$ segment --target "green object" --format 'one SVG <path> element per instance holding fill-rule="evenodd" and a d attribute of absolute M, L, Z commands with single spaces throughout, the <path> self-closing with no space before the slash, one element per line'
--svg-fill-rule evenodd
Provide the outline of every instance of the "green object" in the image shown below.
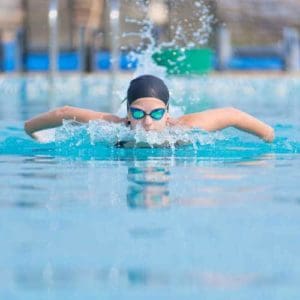
<path fill-rule="evenodd" d="M 209 48 L 196 48 L 194 49 L 183 49 L 185 50 L 177 49 L 169 49 L 154 53 L 152 57 L 157 64 L 161 66 L 166 66 L 168 74 L 202 74 L 210 72 L 213 68 L 213 51 Z"/>

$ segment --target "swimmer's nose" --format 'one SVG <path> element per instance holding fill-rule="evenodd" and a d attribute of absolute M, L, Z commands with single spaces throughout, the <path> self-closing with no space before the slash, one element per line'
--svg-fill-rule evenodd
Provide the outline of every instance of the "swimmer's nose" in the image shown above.
<path fill-rule="evenodd" d="M 143 126 L 146 131 L 150 130 L 150 128 L 153 122 L 152 118 L 148 115 L 146 116 L 145 117 L 143 121 L 145 122 L 143 122 Z"/>
<path fill-rule="evenodd" d="M 153 121 L 151 117 L 148 115 L 146 115 L 144 119 L 144 124 L 147 125 L 151 125 Z"/>

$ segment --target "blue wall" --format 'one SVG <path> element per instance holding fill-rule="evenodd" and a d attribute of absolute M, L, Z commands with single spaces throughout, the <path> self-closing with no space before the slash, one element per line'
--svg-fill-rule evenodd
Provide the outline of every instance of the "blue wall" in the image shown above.
<path fill-rule="evenodd" d="M 283 70 L 284 63 L 280 57 L 240 57 L 236 56 L 231 59 L 228 67 L 229 69 L 238 70 Z M 49 68 L 49 57 L 47 52 L 33 53 L 28 53 L 24 63 L 27 71 L 47 71 Z M 2 44 L 2 57 L 0 65 L 2 71 L 7 72 L 15 71 L 16 67 L 16 63 L 15 59 L 16 55 L 16 45 L 15 41 Z M 73 51 L 74 52 L 61 52 L 59 56 L 59 70 L 64 71 L 79 71 L 79 56 L 77 52 Z M 110 70 L 111 66 L 111 55 L 109 51 L 100 51 L 95 54 L 94 60 L 96 65 L 96 70 Z M 138 61 L 126 53 L 120 53 L 119 68 L 122 70 L 133 70 L 137 67 Z M 216 63 L 216 56 L 215 58 L 214 57 Z"/>
<path fill-rule="evenodd" d="M 31 71 L 47 71 L 49 68 L 49 56 L 47 52 L 32 52 L 27 54 L 24 64 L 26 70 Z M 2 44 L 2 52 L 3 56 L 1 65 L 1 69 L 6 72 L 15 71 L 16 67 L 16 63 L 15 59 L 16 55 L 16 44 L 14 41 L 12 42 Z M 79 70 L 79 56 L 77 52 L 73 51 L 74 52 L 61 52 L 59 55 L 59 70 L 64 71 L 75 71 Z M 100 51 L 95 54 L 95 62 L 97 70 L 109 70 L 111 67 L 111 55 L 109 51 Z M 126 53 L 120 53 L 119 66 L 121 70 L 132 70 L 136 68 L 138 63 L 137 59 L 133 59 Z"/>

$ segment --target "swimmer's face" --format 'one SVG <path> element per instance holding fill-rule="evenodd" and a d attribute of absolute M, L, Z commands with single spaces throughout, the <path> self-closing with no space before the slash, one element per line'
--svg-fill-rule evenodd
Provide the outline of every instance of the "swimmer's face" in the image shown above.
<path fill-rule="evenodd" d="M 163 130 L 166 126 L 168 122 L 169 116 L 167 109 L 167 107 L 164 102 L 156 98 L 148 97 L 140 98 L 131 103 L 130 108 L 141 110 L 147 114 L 143 118 L 139 119 L 134 118 L 129 108 L 128 113 L 128 121 L 130 121 L 130 125 L 133 130 L 138 126 L 143 127 L 147 131 L 159 131 Z M 160 109 L 164 109 L 165 111 L 163 115 L 159 120 L 152 118 L 149 114 L 155 110 L 159 117 Z M 154 116 L 156 116 L 155 114 L 154 112 Z"/>

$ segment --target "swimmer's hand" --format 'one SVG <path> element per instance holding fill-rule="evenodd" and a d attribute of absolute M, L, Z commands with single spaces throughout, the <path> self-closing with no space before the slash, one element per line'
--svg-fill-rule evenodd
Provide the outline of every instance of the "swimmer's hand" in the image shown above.
<path fill-rule="evenodd" d="M 273 128 L 267 125 L 268 126 L 265 131 L 265 134 L 261 137 L 265 142 L 269 142 L 270 143 L 274 141 L 275 137 L 275 132 Z"/>
<path fill-rule="evenodd" d="M 25 131 L 27 135 L 28 135 L 33 139 L 37 140 L 38 139 L 36 135 L 37 134 L 30 131 L 30 130 L 26 125 L 26 124 L 25 122 L 24 129 Z"/>

